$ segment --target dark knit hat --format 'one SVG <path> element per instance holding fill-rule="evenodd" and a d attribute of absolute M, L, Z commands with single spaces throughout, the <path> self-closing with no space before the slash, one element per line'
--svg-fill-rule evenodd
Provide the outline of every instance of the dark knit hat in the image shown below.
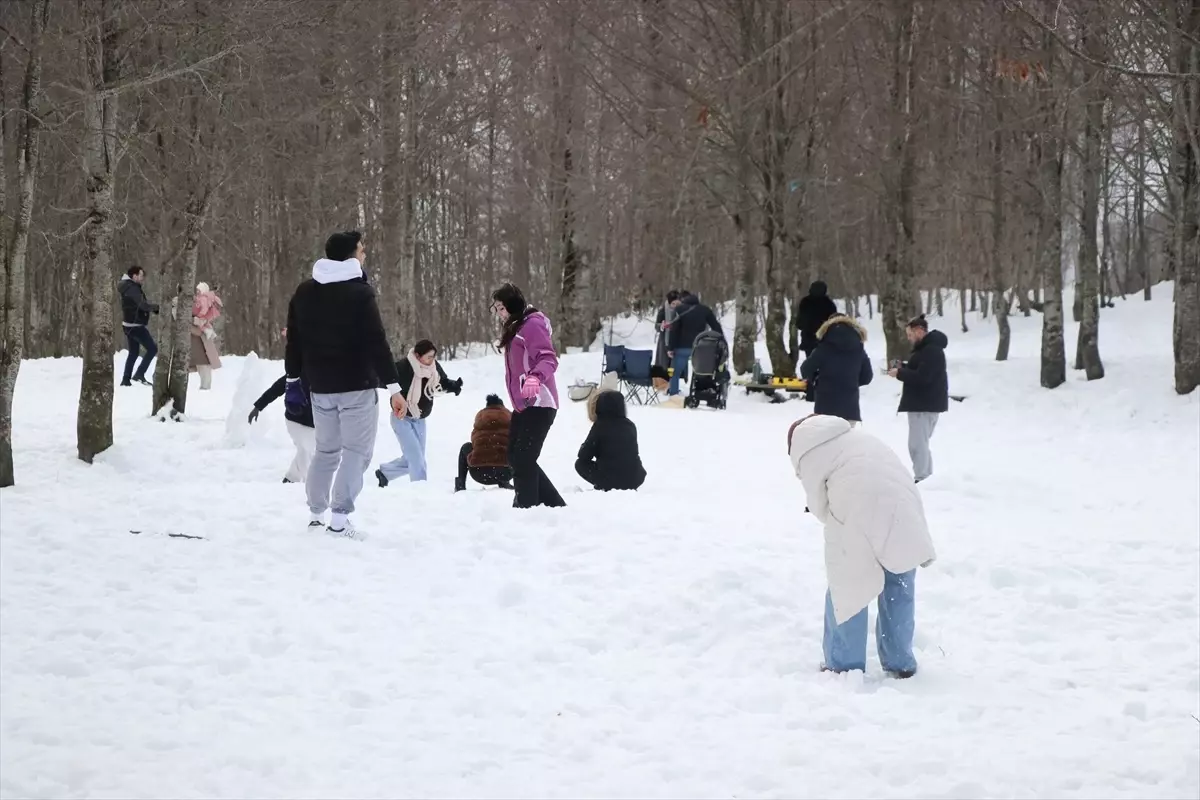
<path fill-rule="evenodd" d="M 497 394 L 489 394 L 486 399 L 486 407 L 503 407 L 503 402 Z"/>

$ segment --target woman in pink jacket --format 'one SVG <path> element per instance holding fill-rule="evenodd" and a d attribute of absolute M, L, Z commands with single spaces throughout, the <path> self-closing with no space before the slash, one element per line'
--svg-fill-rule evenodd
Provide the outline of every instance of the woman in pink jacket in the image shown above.
<path fill-rule="evenodd" d="M 520 289 L 508 282 L 493 293 L 493 309 L 503 324 L 499 346 L 505 356 L 506 382 L 513 408 L 509 437 L 508 456 L 512 469 L 515 492 L 514 508 L 528 508 L 538 506 L 561 507 L 567 504 L 537 462 L 544 443 L 555 418 L 558 406 L 558 395 L 555 376 L 559 362 L 552 343 L 552 328 L 546 316 L 527 303 Z"/>
<path fill-rule="evenodd" d="M 201 382 L 200 390 L 211 390 L 212 371 L 221 367 L 213 322 L 220 316 L 223 305 L 218 295 L 205 283 L 201 282 L 197 286 L 192 308 L 191 344 L 190 348 L 189 369 L 199 374 Z"/>

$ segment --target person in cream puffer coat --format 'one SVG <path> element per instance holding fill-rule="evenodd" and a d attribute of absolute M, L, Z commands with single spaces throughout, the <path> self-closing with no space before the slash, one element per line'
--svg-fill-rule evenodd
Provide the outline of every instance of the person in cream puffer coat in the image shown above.
<path fill-rule="evenodd" d="M 879 609 L 876 632 L 881 667 L 896 677 L 911 677 L 918 667 L 912 651 L 916 567 L 929 565 L 936 558 L 920 495 L 906 466 L 884 442 L 837 416 L 813 415 L 794 423 L 788 434 L 789 455 L 806 494 L 809 511 L 824 524 L 824 551 L 828 585 L 824 629 L 824 667 L 826 671 L 839 672 L 865 669 L 869 602 L 877 596 Z"/>

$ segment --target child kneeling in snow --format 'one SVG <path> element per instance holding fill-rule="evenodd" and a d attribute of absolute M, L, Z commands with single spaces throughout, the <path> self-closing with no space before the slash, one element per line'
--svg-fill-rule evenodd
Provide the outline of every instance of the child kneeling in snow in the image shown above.
<path fill-rule="evenodd" d="M 636 425 L 627 418 L 624 398 L 619 391 L 601 391 L 596 395 L 594 424 L 579 451 L 575 469 L 583 479 L 600 491 L 619 490 L 637 490 L 643 483 L 646 476 L 639 454 Z"/>
<path fill-rule="evenodd" d="M 869 602 L 878 597 L 876 637 L 881 667 L 894 677 L 907 678 L 915 674 L 918 666 L 912 651 L 916 568 L 927 566 L 936 558 L 921 499 L 908 469 L 884 442 L 838 416 L 811 415 L 793 424 L 788 434 L 789 455 L 804 488 L 811 513 L 824 524 L 824 555 L 829 588 L 826 594 L 823 645 L 825 671 L 842 672 L 865 669 Z"/>

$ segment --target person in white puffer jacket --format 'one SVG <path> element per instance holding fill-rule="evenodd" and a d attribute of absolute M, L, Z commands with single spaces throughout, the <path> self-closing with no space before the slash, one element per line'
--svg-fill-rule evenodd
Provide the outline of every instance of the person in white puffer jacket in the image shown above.
<path fill-rule="evenodd" d="M 894 677 L 907 678 L 915 674 L 918 666 L 912 651 L 916 567 L 930 565 L 936 557 L 920 495 L 906 466 L 884 442 L 838 416 L 811 415 L 794 423 L 788 433 L 789 456 L 806 492 L 809 511 L 824 524 L 824 553 L 828 584 L 826 596 L 823 643 L 825 672 L 865 671 L 869 602 L 878 597 L 877 644 L 882 668 Z"/>

